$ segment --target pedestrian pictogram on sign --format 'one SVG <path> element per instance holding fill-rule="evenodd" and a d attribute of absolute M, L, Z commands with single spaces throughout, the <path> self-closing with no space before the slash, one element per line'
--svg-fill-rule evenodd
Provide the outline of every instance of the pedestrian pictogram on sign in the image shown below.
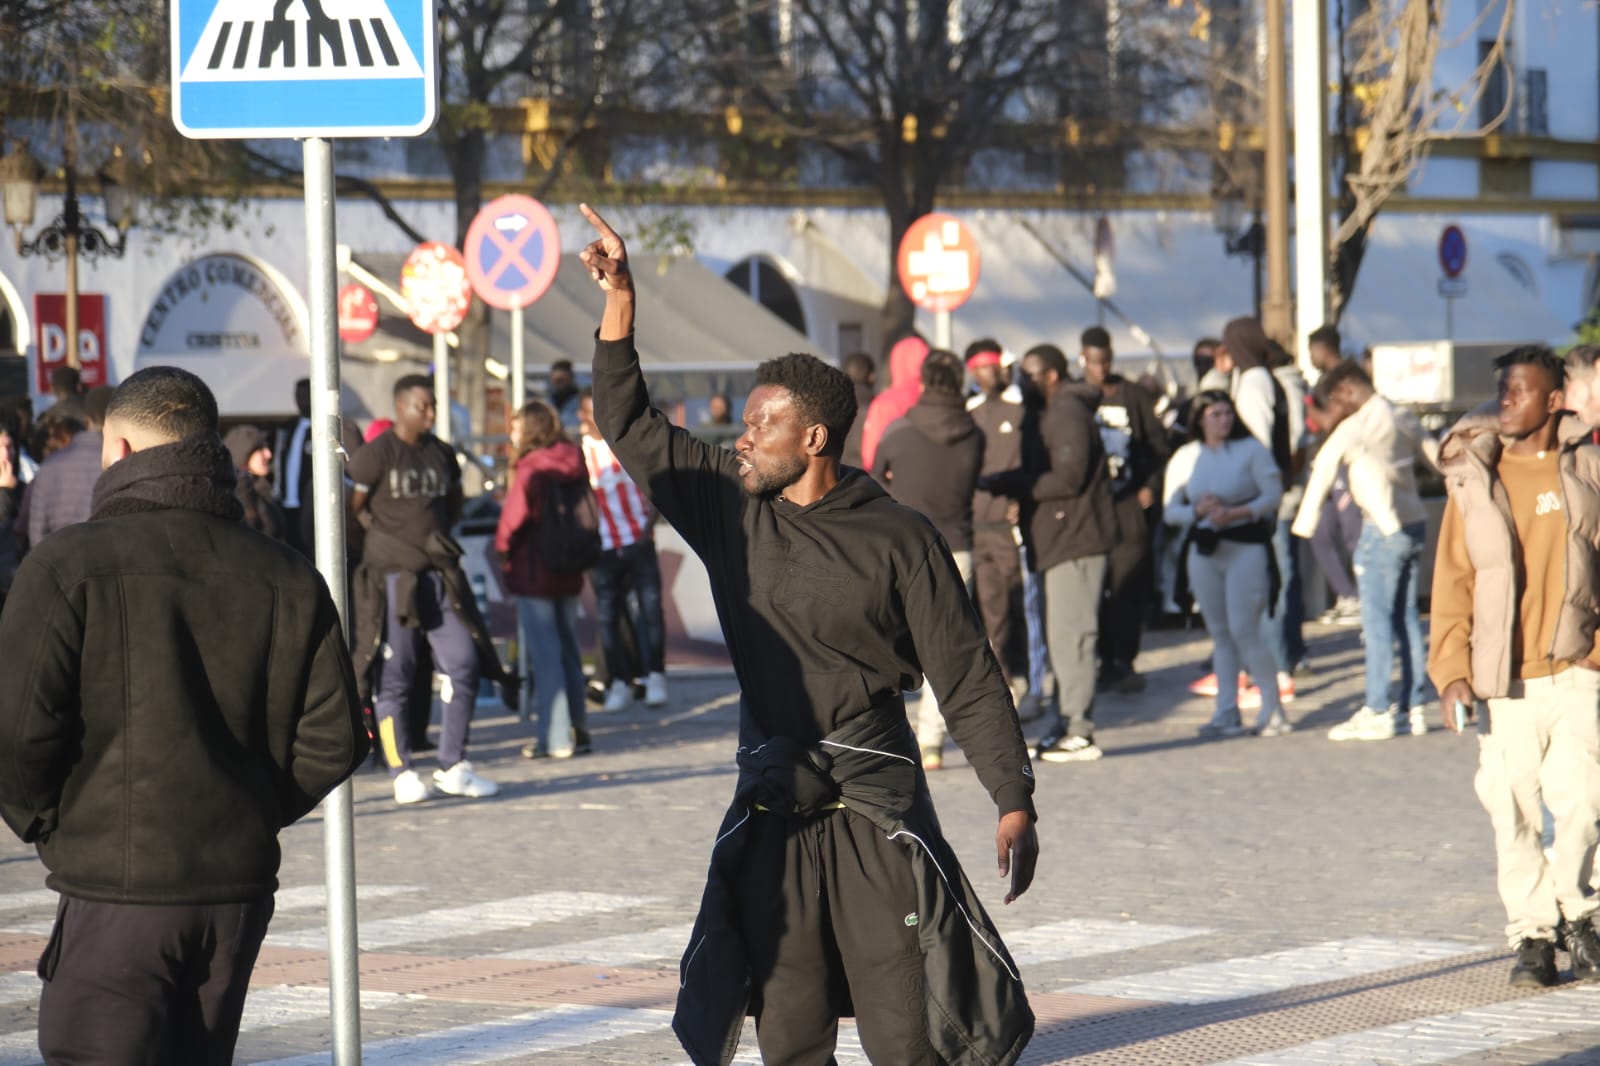
<path fill-rule="evenodd" d="M 980 263 L 976 241 L 968 229 L 952 216 L 930 213 L 918 219 L 909 227 L 899 246 L 897 257 L 898 276 L 904 291 L 917 306 L 932 312 L 951 311 L 963 304 L 973 294 L 978 280 Z"/>
<path fill-rule="evenodd" d="M 556 277 L 560 258 L 559 230 L 550 212 L 538 201 L 523 195 L 507 195 L 490 202 L 475 216 L 464 241 L 465 266 L 475 292 L 485 303 L 502 310 L 512 310 L 532 304 L 546 292 Z"/>
<path fill-rule="evenodd" d="M 180 131 L 191 137 L 403 136 L 420 134 L 433 124 L 437 95 L 435 83 L 436 17 L 428 0 L 172 0 L 174 120 Z"/>
<path fill-rule="evenodd" d="M 413 251 L 402 267 L 400 290 L 407 304 L 411 321 L 421 330 L 435 334 L 446 333 L 460 325 L 471 305 L 472 292 L 461 253 L 451 246 L 436 242 L 424 242 Z"/>
<path fill-rule="evenodd" d="M 370 290 L 359 284 L 352 283 L 344 286 L 339 290 L 337 300 L 339 337 L 347 343 L 358 343 L 371 337 L 376 330 L 379 319 L 379 309 L 376 299 Z"/>

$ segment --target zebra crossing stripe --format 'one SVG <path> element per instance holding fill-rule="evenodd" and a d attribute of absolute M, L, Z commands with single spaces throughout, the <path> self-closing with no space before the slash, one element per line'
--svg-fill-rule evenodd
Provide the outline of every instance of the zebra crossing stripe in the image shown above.
<path fill-rule="evenodd" d="M 246 1000 L 240 1033 L 248 1033 L 296 1023 L 327 1018 L 330 1010 L 329 991 L 324 988 L 277 986 L 251 990 Z M 38 1049 L 36 1032 L 32 1029 L 0 1035 L 0 1066 L 39 1066 L 41 1059 Z M 408 998 L 398 993 L 362 991 L 360 998 L 363 1009 L 376 1009 L 392 1005 Z M 312 1060 L 326 1065 L 328 1055 L 324 1052 Z M 39 983 L 35 977 L 35 995 Z"/>
<path fill-rule="evenodd" d="M 634 907 L 654 902 L 653 898 L 586 892 L 553 892 L 511 898 L 451 908 L 440 908 L 411 915 L 361 922 L 357 930 L 361 949 L 374 950 L 405 944 L 423 943 L 515 929 L 542 923 L 571 920 Z M 326 948 L 326 928 L 317 928 L 269 935 L 266 942 L 269 946 L 315 949 Z"/>
<path fill-rule="evenodd" d="M 362 1051 L 363 1066 L 477 1066 L 533 1056 L 661 1030 L 670 1026 L 671 1012 L 656 1010 L 568 1006 L 564 1005 L 424 1034 L 366 1044 Z M 260 1066 L 326 1066 L 329 1059 L 326 1052 L 270 1061 Z"/>
<path fill-rule="evenodd" d="M 1023 967 L 1126 951 L 1213 933 L 1212 929 L 1089 919 L 1073 919 L 1036 926 L 1012 933 L 1003 933 L 1004 943 L 1019 966 Z"/>
<path fill-rule="evenodd" d="M 1450 941 L 1394 940 L 1372 937 L 1362 937 L 1316 944 L 1301 948 L 1060 987 L 1061 992 L 1189 1005 L 1222 1002 L 1312 985 L 1482 952 L 1481 945 Z"/>
<path fill-rule="evenodd" d="M 34 1002 L 38 997 L 42 984 L 35 971 L 27 970 L 0 975 L 0 1005 L 9 1005 Z"/>
<path fill-rule="evenodd" d="M 59 901 L 59 894 L 52 890 L 43 889 L 39 890 L 0 894 L 0 911 L 32 910 L 43 909 L 54 911 Z"/>
<path fill-rule="evenodd" d="M 1341 1066 L 1352 1063 L 1380 1062 L 1385 1066 L 1425 1066 L 1472 1054 L 1490 1052 L 1516 1044 L 1600 1028 L 1600 985 L 1583 985 L 1448 1014 L 1419 1018 L 1383 1027 L 1316 1040 L 1294 1047 L 1237 1058 L 1221 1066 Z"/>
<path fill-rule="evenodd" d="M 384 0 L 342 0 L 337 17 L 325 15 L 317 4 L 278 14 L 255 0 L 219 0 L 193 49 L 184 62 L 183 83 L 317 80 L 411 79 L 423 77 L 422 68 Z"/>
<path fill-rule="evenodd" d="M 274 898 L 274 913 L 279 914 L 288 911 L 320 909 L 326 905 L 326 885 L 307 885 L 278 890 Z M 368 901 L 416 893 L 423 890 L 418 886 L 404 885 L 361 884 L 357 886 L 357 900 Z"/>
<path fill-rule="evenodd" d="M 692 922 L 638 932 L 498 953 L 491 957 L 498 959 L 552 961 L 595 966 L 625 966 L 680 957 L 689 941 L 693 927 Z"/>

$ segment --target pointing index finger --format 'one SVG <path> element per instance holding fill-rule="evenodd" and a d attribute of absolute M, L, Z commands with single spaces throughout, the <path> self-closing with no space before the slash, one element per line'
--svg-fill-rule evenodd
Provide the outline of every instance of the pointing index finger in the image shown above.
<path fill-rule="evenodd" d="M 586 203 L 580 203 L 579 209 L 582 214 L 595 228 L 603 237 L 617 238 L 616 233 L 602 217 L 591 207 Z"/>

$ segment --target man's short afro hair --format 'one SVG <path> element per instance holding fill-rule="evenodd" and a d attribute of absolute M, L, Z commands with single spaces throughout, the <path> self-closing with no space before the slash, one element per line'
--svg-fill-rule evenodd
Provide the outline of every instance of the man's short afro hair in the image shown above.
<path fill-rule="evenodd" d="M 793 353 L 761 363 L 757 368 L 756 385 L 784 388 L 790 393 L 797 414 L 805 425 L 823 424 L 829 431 L 825 454 L 837 457 L 842 453 L 843 445 L 857 412 L 854 386 L 849 377 L 842 371 L 809 354 Z"/>

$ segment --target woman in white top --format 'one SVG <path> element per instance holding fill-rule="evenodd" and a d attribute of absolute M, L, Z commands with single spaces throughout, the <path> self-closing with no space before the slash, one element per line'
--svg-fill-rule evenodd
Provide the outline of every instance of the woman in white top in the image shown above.
<path fill-rule="evenodd" d="M 1258 678 L 1274 679 L 1278 666 L 1262 638 L 1262 620 L 1276 596 L 1276 570 L 1270 542 L 1282 493 L 1282 478 L 1270 452 L 1241 424 L 1228 393 L 1210 389 L 1196 396 L 1191 412 L 1190 441 L 1174 452 L 1165 474 L 1164 521 L 1186 530 L 1179 577 L 1185 576 L 1214 643 L 1213 659 L 1219 683 L 1214 716 L 1200 731 L 1202 736 L 1228 736 L 1242 733 L 1237 687 L 1231 683 L 1242 667 Z M 1261 685 L 1262 708 L 1254 731 L 1264 736 L 1279 735 L 1293 728 L 1284 715 L 1275 685 Z"/>

